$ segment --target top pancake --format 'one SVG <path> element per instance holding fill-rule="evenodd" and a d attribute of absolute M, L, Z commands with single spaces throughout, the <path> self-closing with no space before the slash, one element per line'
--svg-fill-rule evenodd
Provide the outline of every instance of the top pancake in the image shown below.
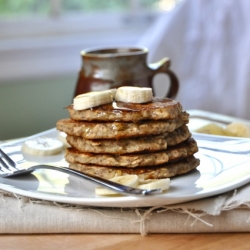
<path fill-rule="evenodd" d="M 114 101 L 114 102 L 89 109 L 85 110 L 74 110 L 72 105 L 68 107 L 69 114 L 71 119 L 81 121 L 114 121 L 133 122 L 137 122 L 141 120 L 147 120 L 174 119 L 180 115 L 182 111 L 182 107 L 180 103 L 174 100 L 167 98 L 160 98 L 154 97 L 151 102 L 139 104 L 131 103 L 118 102 Z"/>

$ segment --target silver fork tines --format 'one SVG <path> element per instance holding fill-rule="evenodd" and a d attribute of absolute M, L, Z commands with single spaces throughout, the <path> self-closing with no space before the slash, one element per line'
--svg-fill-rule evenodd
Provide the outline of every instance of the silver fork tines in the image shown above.
<path fill-rule="evenodd" d="M 1 153 L 0 162 L 0 177 L 9 177 L 21 175 L 30 173 L 38 169 L 47 169 L 54 170 L 66 173 L 67 174 L 71 174 L 80 177 L 84 179 L 95 183 L 106 187 L 115 191 L 115 192 L 127 195 L 142 196 L 153 194 L 157 194 L 162 193 L 162 189 L 152 189 L 150 190 L 134 188 L 122 185 L 118 183 L 112 182 L 112 181 L 95 176 L 83 173 L 79 171 L 65 167 L 60 167 L 45 165 L 39 165 L 33 166 L 27 169 L 21 169 L 18 164 L 17 164 L 5 153 L 0 148 L 0 155 Z"/>
<path fill-rule="evenodd" d="M 3 153 L 2 149 L 0 149 L 0 155 L 1 153 L 0 162 L 2 166 L 2 167 L 8 170 L 10 170 L 10 166 L 9 168 L 8 164 L 13 168 L 17 170 L 19 169 L 16 167 L 16 163 L 4 152 Z"/>

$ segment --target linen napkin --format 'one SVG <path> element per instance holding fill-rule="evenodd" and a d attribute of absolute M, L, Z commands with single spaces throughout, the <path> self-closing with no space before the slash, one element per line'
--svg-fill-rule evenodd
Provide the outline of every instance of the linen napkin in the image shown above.
<path fill-rule="evenodd" d="M 0 191 L 0 234 L 7 234 L 64 233 L 140 233 L 142 236 L 150 233 L 193 233 L 216 232 L 250 232 L 250 184 L 247 185 L 229 192 L 219 195 L 202 199 L 179 204 L 156 207 L 138 208 L 113 208 L 95 207 L 58 203 L 35 199 Z"/>

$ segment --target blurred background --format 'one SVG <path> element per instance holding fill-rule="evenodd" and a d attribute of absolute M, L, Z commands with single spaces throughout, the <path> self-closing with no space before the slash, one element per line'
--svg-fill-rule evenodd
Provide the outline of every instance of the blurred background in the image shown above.
<path fill-rule="evenodd" d="M 0 141 L 13 138 L 27 136 L 55 127 L 56 121 L 61 118 L 68 117 L 68 112 L 63 108 L 72 103 L 73 94 L 81 62 L 80 51 L 87 48 L 119 46 L 134 46 L 141 38 L 151 24 L 156 20 L 159 15 L 173 11 L 182 0 L 77 0 L 0 0 L 0 113 L 1 117 L 0 134 Z"/>
<path fill-rule="evenodd" d="M 185 110 L 198 109 L 250 120 L 250 58 L 249 54 L 250 42 L 250 25 L 249 21 L 250 5 L 250 0 L 116 0 L 0 0 L 0 113 L 1 117 L 0 130 L 0 140 L 22 137 L 31 135 L 54 127 L 58 119 L 68 117 L 68 113 L 65 107 L 72 103 L 74 90 L 81 65 L 80 51 L 87 48 L 126 46 L 143 46 L 149 48 L 148 63 L 154 63 L 166 56 L 171 58 L 171 68 L 176 74 L 179 79 L 180 87 L 176 100 L 180 102 Z M 167 90 L 166 77 L 162 75 L 153 81 L 156 86 L 156 95 L 163 97 Z"/>

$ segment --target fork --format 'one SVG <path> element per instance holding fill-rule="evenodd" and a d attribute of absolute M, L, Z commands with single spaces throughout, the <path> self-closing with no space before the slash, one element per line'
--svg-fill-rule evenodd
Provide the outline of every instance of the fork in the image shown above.
<path fill-rule="evenodd" d="M 22 169 L 0 148 L 0 155 L 1 153 L 0 162 L 0 177 L 8 178 L 9 177 L 18 176 L 30 173 L 38 169 L 45 169 L 54 170 L 74 175 L 103 186 L 113 190 L 118 193 L 127 195 L 138 196 L 142 196 L 162 193 L 162 189 L 149 189 L 151 190 L 144 189 L 140 189 L 127 186 L 105 179 L 78 171 L 76 170 L 65 167 L 59 167 L 47 165 L 36 165 L 31 167 L 27 169 Z"/>

